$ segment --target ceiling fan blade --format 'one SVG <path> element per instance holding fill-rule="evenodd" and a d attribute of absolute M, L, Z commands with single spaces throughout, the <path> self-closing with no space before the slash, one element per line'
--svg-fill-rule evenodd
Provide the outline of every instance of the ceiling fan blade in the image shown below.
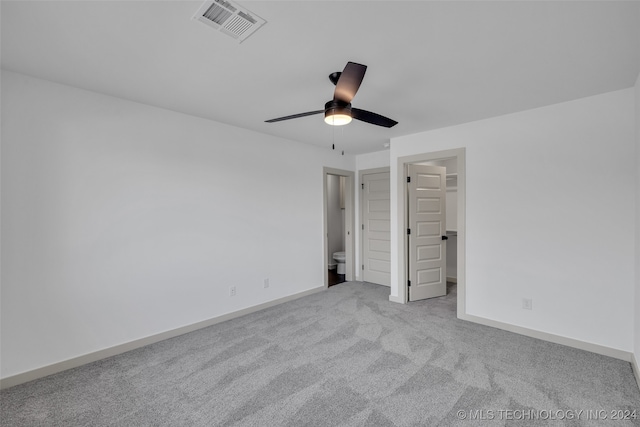
<path fill-rule="evenodd" d="M 267 123 L 272 123 L 286 120 L 304 117 L 321 113 L 324 113 L 324 110 L 315 110 L 317 111 L 313 111 L 302 113 L 296 114 L 268 120 L 264 121 Z"/>
<path fill-rule="evenodd" d="M 351 62 L 348 62 L 341 74 L 336 84 L 334 95 L 334 99 L 342 101 L 348 104 L 354 97 L 360 86 L 366 72 L 367 66 Z"/>
<path fill-rule="evenodd" d="M 399 123 L 391 119 L 369 111 L 363 110 L 356 108 L 351 109 L 352 114 L 352 118 L 368 123 L 384 127 L 390 128 Z"/>

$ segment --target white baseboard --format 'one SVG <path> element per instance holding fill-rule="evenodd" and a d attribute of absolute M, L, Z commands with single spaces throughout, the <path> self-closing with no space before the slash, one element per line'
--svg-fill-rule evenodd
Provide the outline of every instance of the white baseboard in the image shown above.
<path fill-rule="evenodd" d="M 119 345 L 94 352 L 25 372 L 0 379 L 0 389 L 4 389 L 77 367 L 103 359 L 184 334 L 252 313 L 290 301 L 326 290 L 325 285 L 270 301 L 254 306 L 181 327 Z"/>
<path fill-rule="evenodd" d="M 457 283 L 457 277 L 447 277 L 446 280 L 447 282 L 456 283 Z"/>
<path fill-rule="evenodd" d="M 587 351 L 611 357 L 629 362 L 632 362 L 633 357 L 633 353 L 626 351 L 574 339 L 510 324 L 497 321 L 477 316 L 464 314 L 464 316 L 458 316 L 459 319 L 492 327 L 530 337 Z"/>
<path fill-rule="evenodd" d="M 640 368 L 636 354 L 632 353 L 631 358 L 631 362 L 632 368 L 637 384 L 640 390 Z"/>
<path fill-rule="evenodd" d="M 405 301 L 399 297 L 391 295 L 389 297 L 389 301 L 396 303 L 405 304 Z"/>

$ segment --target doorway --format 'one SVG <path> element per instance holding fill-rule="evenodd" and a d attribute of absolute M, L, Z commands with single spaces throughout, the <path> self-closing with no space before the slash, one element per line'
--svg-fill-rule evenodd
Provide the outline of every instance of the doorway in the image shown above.
<path fill-rule="evenodd" d="M 396 207 L 397 211 L 397 255 L 398 264 L 396 272 L 398 287 L 398 296 L 390 296 L 391 301 L 402 303 L 407 303 L 409 294 L 408 271 L 408 261 L 409 257 L 407 231 L 409 225 L 407 204 L 408 200 L 407 189 L 408 165 L 429 162 L 448 161 L 455 165 L 456 192 L 450 195 L 454 196 L 457 213 L 455 220 L 456 248 L 456 255 L 455 280 L 457 284 L 457 314 L 459 318 L 465 316 L 466 308 L 465 302 L 466 296 L 465 254 L 466 250 L 465 206 L 466 194 L 466 173 L 465 148 L 426 153 L 398 158 L 396 171 L 398 203 Z M 448 272 L 446 276 L 453 276 L 452 272 Z"/>
<path fill-rule="evenodd" d="M 324 167 L 323 172 L 323 234 L 324 238 L 323 253 L 323 260 L 324 282 L 325 287 L 345 281 L 352 281 L 354 276 L 354 234 L 353 230 L 354 218 L 354 193 L 353 189 L 354 183 L 354 172 Z M 339 252 L 344 252 L 344 258 L 335 255 Z"/>

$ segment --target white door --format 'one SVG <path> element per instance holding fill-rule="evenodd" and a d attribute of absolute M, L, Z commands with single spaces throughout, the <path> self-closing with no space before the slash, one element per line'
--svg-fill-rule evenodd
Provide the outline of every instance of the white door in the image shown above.
<path fill-rule="evenodd" d="M 363 222 L 362 226 L 363 240 L 363 263 L 362 267 L 363 281 L 390 286 L 390 172 L 383 172 L 363 175 L 362 190 L 362 202 Z"/>
<path fill-rule="evenodd" d="M 407 232 L 409 260 L 408 265 L 409 275 L 409 301 L 413 301 L 446 295 L 446 175 L 446 168 L 437 166 L 415 165 L 408 165 L 408 228 Z"/>

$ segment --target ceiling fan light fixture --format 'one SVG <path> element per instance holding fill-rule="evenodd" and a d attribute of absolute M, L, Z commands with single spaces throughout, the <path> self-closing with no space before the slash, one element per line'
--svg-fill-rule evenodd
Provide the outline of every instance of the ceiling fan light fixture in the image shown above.
<path fill-rule="evenodd" d="M 326 103 L 325 108 L 325 117 L 324 122 L 330 125 L 339 126 L 346 125 L 352 121 L 351 109 L 351 105 L 340 101 L 333 100 Z"/>
<path fill-rule="evenodd" d="M 345 125 L 351 122 L 353 118 L 349 115 L 345 114 L 329 114 L 325 113 L 325 123 L 335 126 L 340 126 Z"/>

